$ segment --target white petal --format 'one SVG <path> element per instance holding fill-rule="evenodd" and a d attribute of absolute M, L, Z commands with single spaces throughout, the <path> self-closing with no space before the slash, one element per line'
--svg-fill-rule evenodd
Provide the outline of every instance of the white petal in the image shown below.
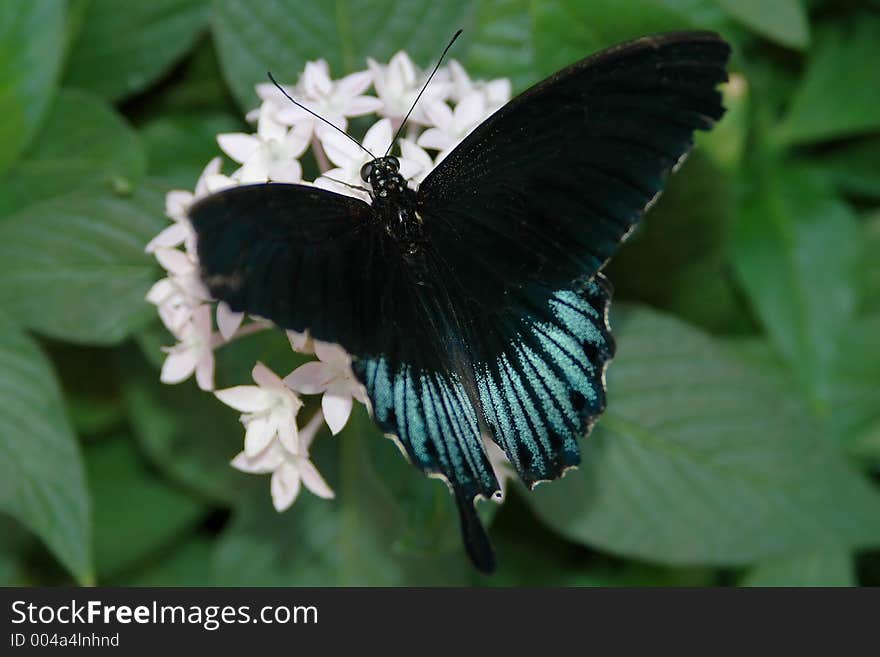
<path fill-rule="evenodd" d="M 254 456 L 258 454 L 268 447 L 276 432 L 277 427 L 277 423 L 270 415 L 252 417 L 248 420 L 245 439 L 244 448 L 245 453 L 249 456 Z"/>
<path fill-rule="evenodd" d="M 334 95 L 339 97 L 351 99 L 360 96 L 372 83 L 372 75 L 371 71 L 367 70 L 350 74 L 337 81 L 335 86 Z"/>
<path fill-rule="evenodd" d="M 338 344 L 314 340 L 315 353 L 322 362 L 326 363 L 334 368 L 340 368 L 344 369 L 349 367 L 351 359 L 348 353 Z"/>
<path fill-rule="evenodd" d="M 353 404 L 351 395 L 337 390 L 332 391 L 328 390 L 322 397 L 322 408 L 326 422 L 334 435 L 338 434 L 344 427 L 350 416 Z"/>
<path fill-rule="evenodd" d="M 212 351 L 206 350 L 202 355 L 197 364 L 196 369 L 196 380 L 199 388 L 206 391 L 210 391 L 214 389 L 214 357 Z"/>
<path fill-rule="evenodd" d="M 379 121 L 372 126 L 366 133 L 362 143 L 365 149 L 374 153 L 384 152 L 392 142 L 393 137 L 393 133 L 391 121 L 386 118 Z"/>
<path fill-rule="evenodd" d="M 284 511 L 292 505 L 298 496 L 300 489 L 300 478 L 299 471 L 293 466 L 285 462 L 273 473 L 270 486 L 271 494 L 275 509 L 279 512 Z"/>
<path fill-rule="evenodd" d="M 217 326 L 223 338 L 228 341 L 236 332 L 241 325 L 244 317 L 244 313 L 232 311 L 226 302 L 220 301 L 217 306 L 216 315 Z"/>
<path fill-rule="evenodd" d="M 293 413 L 279 413 L 278 418 L 277 431 L 280 443 L 290 454 L 301 454 L 300 441 L 295 419 Z"/>
<path fill-rule="evenodd" d="M 159 305 L 165 303 L 177 291 L 170 278 L 163 278 L 153 284 L 146 296 L 146 300 L 153 305 Z"/>
<path fill-rule="evenodd" d="M 287 130 L 286 125 L 276 118 L 269 105 L 265 111 L 261 111 L 258 123 L 258 135 L 261 141 L 266 142 L 273 140 L 282 140 L 286 136 Z"/>
<path fill-rule="evenodd" d="M 205 180 L 205 186 L 210 193 L 214 193 L 225 189 L 239 185 L 239 181 L 231 177 L 220 174 L 208 175 Z"/>
<path fill-rule="evenodd" d="M 145 248 L 146 253 L 151 253 L 160 248 L 172 248 L 184 243 L 191 231 L 188 222 L 180 221 L 169 226 L 164 229 L 149 242 Z"/>
<path fill-rule="evenodd" d="M 260 140 L 255 136 L 243 133 L 226 133 L 217 135 L 218 145 L 230 158 L 237 162 L 242 163 L 246 162 L 253 154 L 261 144 Z"/>
<path fill-rule="evenodd" d="M 196 268 L 191 259 L 182 251 L 170 248 L 157 248 L 155 251 L 155 256 L 161 266 L 169 272 L 178 275 L 184 275 L 192 272 Z"/>
<path fill-rule="evenodd" d="M 195 350 L 191 349 L 180 349 L 180 350 L 169 353 L 164 362 L 161 370 L 160 379 L 163 383 L 174 384 L 181 382 L 190 377 L 196 368 L 198 360 L 198 356 Z"/>
<path fill-rule="evenodd" d="M 318 62 L 307 62 L 304 71 L 301 83 L 305 92 L 310 99 L 314 99 L 328 95 L 332 90 L 333 84 L 329 77 L 328 70 Z"/>
<path fill-rule="evenodd" d="M 267 390 L 282 391 L 286 390 L 285 381 L 283 380 L 262 362 L 258 361 L 252 369 L 252 377 L 259 386 Z"/>
<path fill-rule="evenodd" d="M 447 132 L 451 130 L 453 125 L 454 116 L 453 112 L 445 102 L 439 101 L 433 101 L 424 105 L 424 110 L 431 124 L 442 130 Z"/>
<path fill-rule="evenodd" d="M 310 342 L 310 336 L 308 330 L 301 333 L 290 330 L 286 332 L 292 348 L 295 351 L 301 353 L 313 353 L 313 346 Z"/>
<path fill-rule="evenodd" d="M 442 150 L 448 147 L 454 141 L 446 132 L 436 128 L 427 128 L 418 138 L 417 143 L 420 147 L 438 150 Z"/>
<path fill-rule="evenodd" d="M 383 103 L 380 99 L 369 96 L 360 96 L 350 100 L 346 104 L 344 112 L 346 116 L 360 116 L 376 112 L 383 108 Z"/>
<path fill-rule="evenodd" d="M 218 156 L 208 162 L 199 177 L 195 189 L 194 199 L 195 197 L 197 199 L 209 193 L 206 183 L 208 177 L 219 174 L 222 166 L 223 158 Z"/>
<path fill-rule="evenodd" d="M 335 494 L 322 477 L 312 462 L 306 459 L 299 460 L 299 472 L 302 482 L 308 490 L 319 497 L 326 499 L 331 499 L 335 497 Z"/>
<path fill-rule="evenodd" d="M 469 131 L 469 129 L 481 122 L 485 118 L 486 110 L 486 106 L 483 94 L 478 92 L 474 92 L 466 96 L 461 102 L 456 105 L 454 112 L 454 126 L 459 135 L 463 135 L 465 130 Z"/>
<path fill-rule="evenodd" d="M 262 411 L 268 408 L 271 398 L 269 393 L 257 386 L 244 385 L 214 391 L 215 396 L 223 403 L 243 413 L 252 413 Z"/>
<path fill-rule="evenodd" d="M 266 182 L 268 179 L 268 172 L 271 161 L 270 155 L 266 147 L 259 147 L 247 160 L 240 169 L 239 176 L 240 180 L 244 183 Z"/>
<path fill-rule="evenodd" d="M 284 379 L 284 383 L 291 389 L 304 394 L 316 394 L 324 391 L 332 378 L 333 373 L 324 362 L 312 361 L 302 365 L 296 369 Z"/>
<path fill-rule="evenodd" d="M 323 411 L 319 409 L 314 414 L 307 424 L 298 431 L 299 439 L 303 451 L 307 452 L 318 432 L 324 423 Z"/>
<path fill-rule="evenodd" d="M 302 181 L 302 169 L 300 163 L 294 159 L 273 163 L 268 167 L 267 174 L 268 179 L 275 182 L 288 183 L 296 183 Z"/>
<path fill-rule="evenodd" d="M 178 220 L 186 215 L 186 212 L 194 197 L 193 194 L 187 191 L 173 190 L 166 194 L 165 202 L 166 214 L 170 217 Z"/>
<path fill-rule="evenodd" d="M 273 445 L 270 445 L 270 447 L 254 457 L 250 457 L 243 451 L 236 455 L 230 463 L 233 467 L 243 472 L 254 474 L 266 474 L 274 471 L 280 466 L 284 459 L 283 454 L 280 450 L 272 449 Z"/>

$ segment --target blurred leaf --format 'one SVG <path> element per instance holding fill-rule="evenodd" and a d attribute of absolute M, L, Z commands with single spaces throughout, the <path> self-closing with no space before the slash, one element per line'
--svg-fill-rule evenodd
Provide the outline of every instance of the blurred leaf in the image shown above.
<path fill-rule="evenodd" d="M 148 560 L 144 569 L 129 577 L 124 578 L 119 584 L 123 586 L 152 587 L 199 587 L 212 585 L 213 581 L 211 563 L 214 542 L 202 537 L 196 537 L 179 544 L 174 544 L 163 554 Z"/>
<path fill-rule="evenodd" d="M 821 153 L 816 162 L 816 166 L 833 181 L 842 193 L 880 200 L 880 137 L 864 138 L 855 139 L 835 148 Z"/>
<path fill-rule="evenodd" d="M 750 113 L 749 99 L 751 91 L 746 77 L 739 73 L 731 73 L 728 82 L 722 86 L 723 104 L 726 110 L 722 119 L 708 132 L 696 132 L 696 142 L 699 148 L 709 156 L 720 168 L 729 173 L 738 173 L 747 143 Z"/>
<path fill-rule="evenodd" d="M 292 82 L 308 60 L 327 59 L 334 77 L 366 68 L 366 58 L 371 57 L 380 61 L 387 60 L 397 51 L 405 50 L 422 69 L 437 59 L 455 30 L 469 25 L 471 11 L 468 0 L 451 0 L 440 3 L 429 0 L 341 0 L 333 4 L 319 0 L 266 0 L 256 3 L 245 0 L 219 0 L 214 6 L 212 28 L 222 66 L 227 80 L 242 107 L 249 108 L 256 105 L 255 84 L 266 81 L 266 71 L 271 70 L 281 82 Z"/>
<path fill-rule="evenodd" d="M 283 514 L 275 512 L 269 499 L 268 482 L 260 494 L 237 508 L 233 521 L 220 539 L 214 561 L 216 582 L 225 586 L 402 585 L 461 584 L 472 574 L 462 552 L 427 556 L 400 552 L 393 547 L 401 532 L 402 515 L 398 502 L 370 465 L 367 437 L 376 435 L 364 410 L 359 405 L 345 432 L 334 438 L 320 436 L 313 447 L 313 459 L 337 494 L 336 500 L 321 500 L 304 489 L 291 509 Z M 422 481 L 424 485 L 440 486 L 437 482 Z"/>
<path fill-rule="evenodd" d="M 524 88 L 536 82 L 538 78 L 532 34 L 532 22 L 529 0 L 487 0 L 477 4 L 474 28 L 469 36 L 471 44 L 464 59 L 469 73 L 476 76 L 511 78 L 515 90 Z"/>
<path fill-rule="evenodd" d="M 82 189 L 90 189 L 110 191 L 114 188 L 130 189 L 142 178 L 146 164 L 144 151 L 135 132 L 112 108 L 96 97 L 78 91 L 62 91 L 56 98 L 42 131 L 20 161 L 0 181 L 0 217 L 13 213 L 32 204 Z"/>
<path fill-rule="evenodd" d="M 725 23 L 725 15 L 708 0 L 629 0 L 624 3 L 614 0 L 593 0 L 589 3 L 578 0 L 548 0 L 532 4 L 535 51 L 540 74 L 546 75 L 602 49 L 626 40 L 658 32 L 705 27 L 717 29 Z"/>
<path fill-rule="evenodd" d="M 57 0 L 31 0 L 27 2 L 0 2 L 0 91 L 0 173 L 8 168 L 25 148 L 40 126 L 54 93 L 63 55 L 66 4 Z"/>
<path fill-rule="evenodd" d="M 734 241 L 734 263 L 737 273 L 764 328 L 796 374 L 800 385 L 818 410 L 829 395 L 831 375 L 840 346 L 842 332 L 853 317 L 856 299 L 856 270 L 859 259 L 859 239 L 856 222 L 849 208 L 832 194 L 822 177 L 794 169 L 785 163 L 766 166 L 756 172 L 741 209 Z"/>
<path fill-rule="evenodd" d="M 880 17 L 864 15 L 847 28 L 840 27 L 821 34 L 816 49 L 812 54 L 800 85 L 791 101 L 788 113 L 775 136 L 780 143 L 790 145 L 841 137 L 880 128 L 880 104 L 876 103 L 878 78 L 876 49 L 880 36 Z"/>
<path fill-rule="evenodd" d="M 852 556 L 844 549 L 827 549 L 800 555 L 781 558 L 760 564 L 750 571 L 741 583 L 746 586 L 759 587 L 847 587 L 856 585 Z"/>
<path fill-rule="evenodd" d="M 170 543 L 176 537 L 199 522 L 207 510 L 201 503 L 156 477 L 147 470 L 134 449 L 133 441 L 125 436 L 86 448 L 86 459 L 94 509 L 95 556 L 98 573 L 102 580 L 146 558 L 153 552 Z"/>
<path fill-rule="evenodd" d="M 616 298 L 636 300 L 678 313 L 688 320 L 709 328 L 731 331 L 743 326 L 747 318 L 740 307 L 728 274 L 728 244 L 731 225 L 733 197 L 729 175 L 725 174 L 698 149 L 670 179 L 665 192 L 618 254 L 608 265 L 606 273 L 614 285 Z"/>
<path fill-rule="evenodd" d="M 813 434 L 813 424 L 800 413 L 799 404 L 781 396 L 777 388 L 703 334 L 671 318 L 643 309 L 630 311 L 617 329 L 618 355 L 609 372 L 609 408 L 593 435 L 584 444 L 583 465 L 560 481 L 542 486 L 528 496 L 528 503 L 550 527 L 571 540 L 630 556 L 667 564 L 743 565 L 791 552 L 844 545 L 851 548 L 880 544 L 880 496 Z"/>
<path fill-rule="evenodd" d="M 207 26 L 210 8 L 210 0 L 153 0 L 141 3 L 127 3 L 124 10 L 116 0 L 91 0 L 82 26 L 70 53 L 65 84 L 89 90 L 109 100 L 117 100 L 144 89 L 163 74 L 190 49 L 201 31 Z"/>
<path fill-rule="evenodd" d="M 164 115 L 146 124 L 140 131 L 146 149 L 149 163 L 148 172 L 153 179 L 173 188 L 188 190 L 193 189 L 200 174 L 211 159 L 221 154 L 215 137 L 220 133 L 240 131 L 242 127 L 239 119 L 227 114 Z"/>
<path fill-rule="evenodd" d="M 51 366 L 34 341 L 22 332 L 5 316 L 0 315 L 0 464 L 0 509 L 12 515 L 37 535 L 81 584 L 90 584 L 93 578 L 90 544 L 91 534 L 90 501 L 86 486 L 81 456 L 74 436 L 65 416 L 61 393 Z"/>
<path fill-rule="evenodd" d="M 242 495 L 243 484 L 248 477 L 230 467 L 229 462 L 241 450 L 244 434 L 236 412 L 220 403 L 212 394 L 199 389 L 192 382 L 171 386 L 160 383 L 157 372 L 150 370 L 136 374 L 129 369 L 126 379 L 124 401 L 133 429 L 140 445 L 152 462 L 174 481 L 216 503 L 232 506 Z"/>
<path fill-rule="evenodd" d="M 806 13 L 799 0 L 773 0 L 769 3 L 765 0 L 718 0 L 718 4 L 732 17 L 758 33 L 782 45 L 799 49 L 805 49 L 810 40 L 808 19 Z"/>
<path fill-rule="evenodd" d="M 859 278 L 861 283 L 861 308 L 863 312 L 870 313 L 880 312 L 880 260 L 877 256 L 880 251 L 880 210 L 866 218 L 862 225 L 863 233 L 862 237 L 863 243 L 862 253 L 863 259 Z"/>
<path fill-rule="evenodd" d="M 70 196 L 32 206 L 0 223 L 0 306 L 24 325 L 59 339 L 90 344 L 114 344 L 154 318 L 156 312 L 144 299 L 146 293 L 159 276 L 152 258 L 144 253 L 144 245 L 168 223 L 161 216 L 161 199 L 151 192 L 139 191 L 129 199 L 107 196 Z"/>

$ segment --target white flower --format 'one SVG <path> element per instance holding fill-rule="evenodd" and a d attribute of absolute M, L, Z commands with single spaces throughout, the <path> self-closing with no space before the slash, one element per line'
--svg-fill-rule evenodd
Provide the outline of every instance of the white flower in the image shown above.
<path fill-rule="evenodd" d="M 411 108 L 429 73 L 420 73 L 406 53 L 401 51 L 394 55 L 386 67 L 368 58 L 368 65 L 373 75 L 373 81 L 377 94 L 384 104 L 378 114 L 401 121 Z M 451 88 L 447 72 L 442 69 L 437 72 L 410 116 L 410 121 L 423 125 L 428 124 L 429 120 L 424 111 L 424 102 L 441 102 L 448 98 Z"/>
<path fill-rule="evenodd" d="M 348 353 L 338 345 L 314 340 L 315 353 L 320 360 L 303 364 L 285 378 L 284 383 L 292 389 L 305 394 L 313 394 L 324 393 L 322 400 L 322 409 L 328 425 L 334 435 L 340 432 L 350 416 L 354 398 L 362 403 L 367 404 L 366 391 L 354 376 L 351 369 L 351 359 Z"/>
<path fill-rule="evenodd" d="M 224 340 L 228 341 L 233 337 L 242 323 L 244 318 L 244 313 L 232 311 L 226 302 L 222 301 L 217 303 L 216 314 L 216 320 L 219 332 Z"/>
<path fill-rule="evenodd" d="M 362 116 L 376 111 L 382 107 L 382 102 L 377 98 L 363 94 L 372 85 L 372 74 L 368 71 L 356 72 L 334 82 L 330 77 L 329 67 L 324 59 L 314 62 L 308 62 L 297 86 L 289 94 L 307 108 L 345 132 L 347 128 L 347 117 Z M 278 120 L 288 125 L 304 127 L 308 139 L 314 133 L 321 137 L 328 131 L 336 132 L 322 121 L 293 104 L 275 89 L 272 98 L 281 104 L 276 114 Z"/>
<path fill-rule="evenodd" d="M 276 437 L 284 448 L 293 454 L 300 454 L 300 446 L 295 419 L 302 402 L 284 383 L 281 379 L 262 363 L 258 362 L 253 369 L 252 376 L 257 385 L 244 385 L 216 391 L 215 395 L 220 401 L 243 413 L 240 419 L 246 430 L 244 453 L 249 457 L 254 457 L 266 449 Z"/>
<path fill-rule="evenodd" d="M 314 345 L 308 330 L 307 328 L 305 331 L 301 333 L 290 330 L 286 331 L 287 336 L 293 351 L 305 354 L 314 354 Z"/>
<path fill-rule="evenodd" d="M 217 135 L 218 143 L 223 151 L 242 166 L 233 176 L 243 183 L 274 181 L 279 182 L 299 182 L 303 173 L 297 158 L 305 152 L 309 142 L 309 128 L 300 126 L 289 129 L 272 117 L 271 113 L 260 113 L 257 134 L 253 135 L 242 133 L 228 133 Z"/>
<path fill-rule="evenodd" d="M 433 160 L 429 154 L 422 148 L 412 141 L 407 139 L 400 139 L 401 150 L 400 165 L 400 174 L 406 179 L 416 183 L 420 184 L 424 179 L 433 169 L 435 165 Z"/>
<path fill-rule="evenodd" d="M 163 364 L 160 379 L 163 383 L 174 384 L 186 380 L 195 372 L 197 383 L 202 390 L 211 390 L 214 386 L 214 359 L 210 341 L 212 336 L 210 306 L 202 305 L 193 312 L 190 320 L 180 329 L 179 336 L 180 342 L 174 346 L 163 350 L 168 354 Z"/>
<path fill-rule="evenodd" d="M 336 167 L 325 172 L 314 182 L 317 186 L 344 194 L 355 196 L 366 201 L 370 200 L 367 192 L 360 192 L 337 182 L 363 187 L 365 183 L 360 176 L 361 167 L 373 158 L 367 151 L 377 155 L 384 154 L 393 139 L 393 133 L 390 120 L 383 119 L 371 126 L 365 135 L 362 143 L 364 150 L 343 135 L 334 131 L 325 133 L 321 141 L 327 156 Z"/>
<path fill-rule="evenodd" d="M 450 96 L 453 101 L 459 102 L 472 93 L 479 92 L 485 97 L 489 115 L 511 100 L 512 88 L 510 80 L 504 78 L 487 81 L 478 80 L 472 81 L 463 67 L 455 60 L 451 60 L 449 66 L 452 88 Z"/>
<path fill-rule="evenodd" d="M 194 232 L 188 220 L 187 211 L 194 201 L 206 195 L 211 191 L 208 186 L 208 179 L 213 176 L 218 175 L 223 161 L 219 156 L 212 159 L 206 166 L 198 178 L 194 193 L 181 190 L 172 190 L 166 194 L 166 215 L 175 222 L 163 230 L 146 245 L 145 252 L 152 253 L 159 248 L 172 248 L 186 243 L 187 253 L 195 254 Z"/>
<path fill-rule="evenodd" d="M 146 297 L 147 301 L 157 306 L 160 318 L 171 333 L 178 337 L 183 326 L 190 318 L 194 310 L 211 299 L 210 294 L 201 279 L 197 264 L 192 257 L 177 249 L 157 248 L 155 252 L 156 258 L 169 274 L 167 278 L 162 279 L 152 286 Z"/>
<path fill-rule="evenodd" d="M 303 484 L 314 494 L 325 499 L 333 498 L 334 494 L 308 457 L 308 449 L 323 421 L 322 412 L 318 411 L 298 433 L 299 444 L 297 453 L 291 453 L 278 441 L 272 441 L 264 450 L 250 457 L 244 450 L 234 458 L 231 464 L 237 469 L 244 472 L 258 474 L 272 473 L 270 488 L 274 507 L 279 513 L 290 507 L 296 499 Z"/>
<path fill-rule="evenodd" d="M 471 92 L 457 104 L 453 110 L 444 102 L 434 102 L 426 105 L 425 111 L 434 126 L 425 130 L 419 137 L 417 142 L 420 146 L 440 151 L 437 161 L 441 160 L 456 146 L 478 125 L 487 117 L 487 105 L 485 96 L 479 92 Z"/>

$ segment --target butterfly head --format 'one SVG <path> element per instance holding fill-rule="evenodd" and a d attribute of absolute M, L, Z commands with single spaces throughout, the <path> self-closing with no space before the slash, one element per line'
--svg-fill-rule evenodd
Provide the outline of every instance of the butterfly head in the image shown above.
<path fill-rule="evenodd" d="M 406 180 L 399 174 L 400 162 L 395 156 L 385 156 L 368 161 L 361 169 L 361 176 L 363 180 L 371 185 L 374 198 L 384 198 L 398 196 L 406 189 Z"/>

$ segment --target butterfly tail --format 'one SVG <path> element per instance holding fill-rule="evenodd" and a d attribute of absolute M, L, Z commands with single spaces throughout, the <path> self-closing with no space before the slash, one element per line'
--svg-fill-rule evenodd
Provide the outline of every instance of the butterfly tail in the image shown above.
<path fill-rule="evenodd" d="M 475 498 L 470 498 L 463 491 L 456 489 L 455 494 L 456 505 L 458 510 L 463 541 L 468 555 L 475 567 L 481 572 L 488 575 L 494 573 L 496 566 L 495 555 L 489 537 L 478 516 L 475 505 Z"/>

